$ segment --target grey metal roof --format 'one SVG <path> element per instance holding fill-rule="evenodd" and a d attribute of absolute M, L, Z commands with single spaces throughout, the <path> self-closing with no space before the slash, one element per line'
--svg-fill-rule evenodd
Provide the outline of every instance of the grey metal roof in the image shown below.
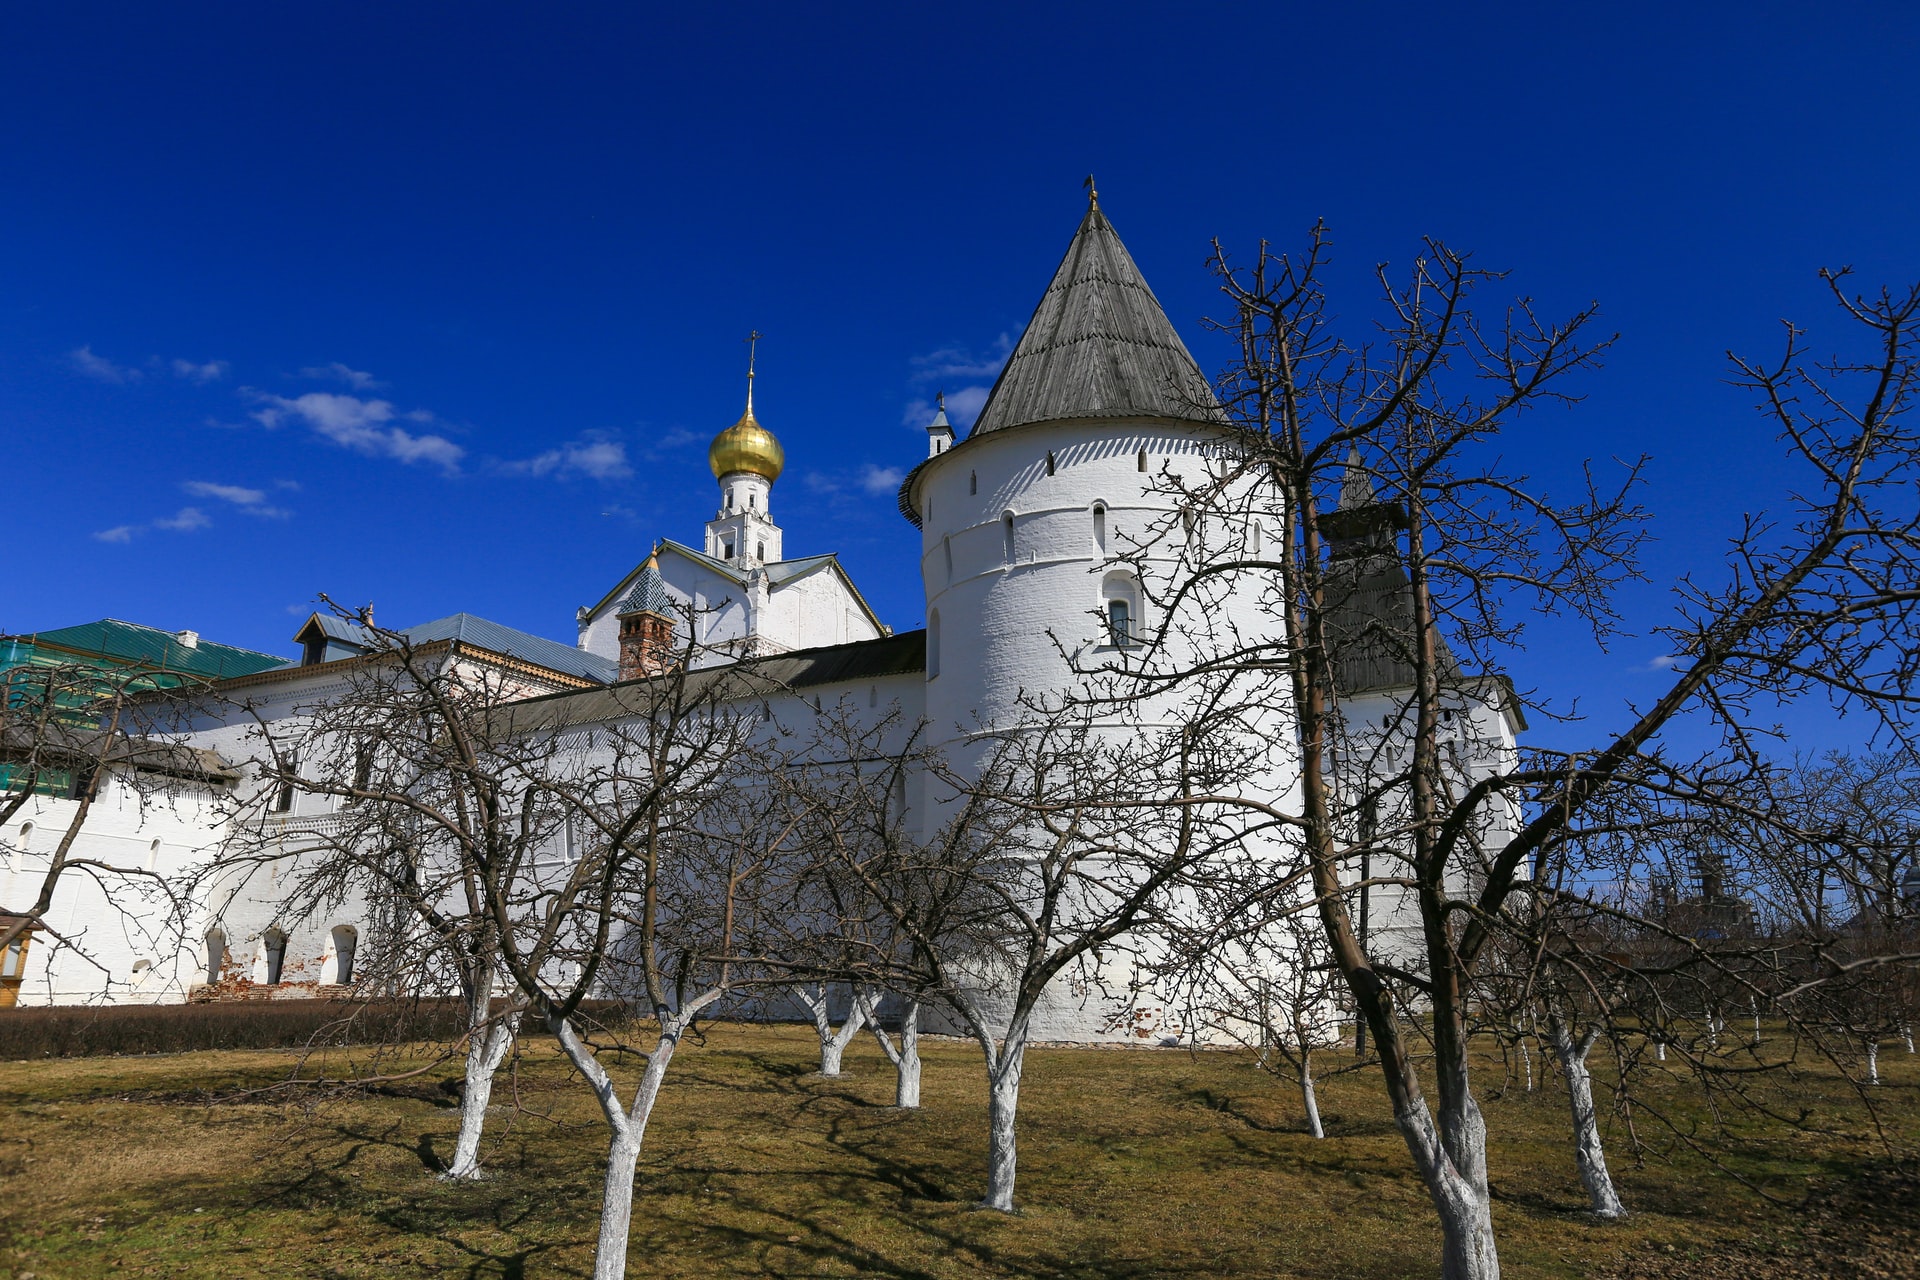
<path fill-rule="evenodd" d="M 568 645 L 531 634 L 464 612 L 403 629 L 401 634 L 415 642 L 447 639 L 463 642 L 567 674 L 608 684 L 618 678 L 617 662 Z"/>
<path fill-rule="evenodd" d="M 918 630 L 876 639 L 803 650 L 696 670 L 685 676 L 687 697 L 717 696 L 725 700 L 764 698 L 785 691 L 925 671 L 925 630 Z M 565 724 L 584 724 L 616 720 L 646 711 L 650 685 L 674 677 L 641 677 L 604 688 L 554 694 L 511 704 L 502 711 L 512 717 L 512 729 L 523 732 Z"/>
<path fill-rule="evenodd" d="M 1091 204 L 1054 276 L 972 428 L 972 436 L 1030 423 L 1079 418 L 1163 418 L 1218 423 L 1225 420 L 1208 384 L 1098 204 Z"/>

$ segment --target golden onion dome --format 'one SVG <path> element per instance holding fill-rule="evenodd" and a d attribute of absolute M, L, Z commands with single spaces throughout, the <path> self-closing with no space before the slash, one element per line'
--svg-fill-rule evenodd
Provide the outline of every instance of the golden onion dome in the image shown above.
<path fill-rule="evenodd" d="M 716 479 L 733 472 L 745 472 L 759 475 L 771 482 L 778 478 L 784 468 L 784 452 L 776 437 L 758 422 L 753 413 L 750 393 L 745 412 L 738 421 L 715 437 L 709 449 L 710 466 Z"/>

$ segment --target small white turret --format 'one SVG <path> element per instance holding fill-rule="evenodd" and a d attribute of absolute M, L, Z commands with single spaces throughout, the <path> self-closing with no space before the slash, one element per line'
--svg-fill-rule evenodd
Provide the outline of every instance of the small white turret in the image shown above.
<path fill-rule="evenodd" d="M 955 434 L 946 414 L 943 391 L 937 395 L 938 410 L 935 417 L 927 428 L 929 439 L 928 457 L 938 456 L 953 446 Z"/>

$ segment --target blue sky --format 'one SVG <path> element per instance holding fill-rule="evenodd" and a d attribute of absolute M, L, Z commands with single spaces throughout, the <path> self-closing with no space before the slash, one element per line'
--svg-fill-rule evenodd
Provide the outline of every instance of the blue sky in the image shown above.
<path fill-rule="evenodd" d="M 1674 573 L 1711 566 L 1742 512 L 1776 506 L 1791 477 L 1769 432 L 1725 379 L 1725 350 L 1772 351 L 1782 316 L 1838 336 L 1816 269 L 1851 263 L 1864 284 L 1920 277 L 1920 120 L 1911 89 L 1920 15 L 1910 4 L 1266 5 L 459 7 L 393 5 L 9 6 L 0 19 L 0 388 L 15 554 L 0 599 L 0 630 L 28 632 L 110 615 L 278 652 L 322 589 L 401 625 L 463 609 L 556 638 L 662 534 L 694 542 L 715 501 L 705 442 L 739 414 L 746 332 L 763 331 L 757 407 L 790 459 L 773 499 L 792 555 L 837 549 L 884 619 L 905 630 L 922 621 L 912 531 L 895 513 L 891 482 L 924 451 L 923 407 L 937 388 L 974 406 L 1065 247 L 1094 172 L 1110 216 L 1205 368 L 1225 358 L 1200 323 L 1219 298 L 1203 269 L 1208 243 L 1297 245 L 1316 216 L 1332 225 L 1339 309 L 1362 317 L 1373 263 L 1406 261 L 1426 234 L 1472 250 L 1551 312 L 1597 300 L 1622 339 L 1574 412 L 1542 415 L 1508 446 L 1513 462 L 1551 484 L 1587 458 L 1652 454 L 1650 586 L 1623 599 L 1641 630 L 1658 620 Z M 1628 638 L 1605 655 L 1546 630 L 1515 675 L 1594 710 L 1653 693 L 1658 642 Z"/>

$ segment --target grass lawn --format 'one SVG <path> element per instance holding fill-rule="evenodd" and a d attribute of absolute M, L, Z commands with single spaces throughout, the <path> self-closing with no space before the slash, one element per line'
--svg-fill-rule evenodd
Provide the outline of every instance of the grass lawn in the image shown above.
<path fill-rule="evenodd" d="M 1399 1277 L 1436 1275 L 1440 1243 L 1430 1208 L 1371 1071 L 1334 1077 L 1321 1086 L 1329 1137 L 1317 1143 L 1301 1132 L 1297 1096 L 1234 1053 L 1033 1049 L 1022 1098 L 1019 1215 L 973 1210 L 983 1186 L 984 1090 L 977 1049 L 959 1041 L 926 1041 L 925 1109 L 893 1111 L 891 1070 L 870 1040 L 849 1051 L 847 1077 L 820 1080 L 809 1028 L 721 1026 L 677 1056 L 641 1158 L 630 1274 L 649 1276 Z M 457 1187 L 431 1177 L 458 1127 L 445 1068 L 377 1094 L 204 1103 L 199 1095 L 284 1079 L 293 1058 L 267 1051 L 0 1063 L 0 1278 L 170 1275 L 223 1277 L 574 1276 L 589 1272 L 605 1142 L 593 1103 L 548 1041 L 528 1041 L 513 1084 L 503 1072 L 485 1151 L 491 1178 Z M 1880 1097 L 1892 1157 L 1834 1078 L 1802 1076 L 1789 1097 L 1821 1122 L 1816 1133 L 1730 1117 L 1727 1129 L 1701 1132 L 1725 1162 L 1799 1207 L 1778 1209 L 1698 1155 L 1680 1152 L 1635 1165 L 1617 1123 L 1610 1132 L 1614 1169 L 1633 1217 L 1618 1226 L 1587 1221 L 1568 1146 L 1565 1094 L 1551 1084 L 1532 1095 L 1482 1074 L 1506 1277 L 1920 1275 L 1920 1062 L 1889 1045 Z M 1676 1086 L 1662 1102 L 1704 1126 L 1708 1121 Z"/>

